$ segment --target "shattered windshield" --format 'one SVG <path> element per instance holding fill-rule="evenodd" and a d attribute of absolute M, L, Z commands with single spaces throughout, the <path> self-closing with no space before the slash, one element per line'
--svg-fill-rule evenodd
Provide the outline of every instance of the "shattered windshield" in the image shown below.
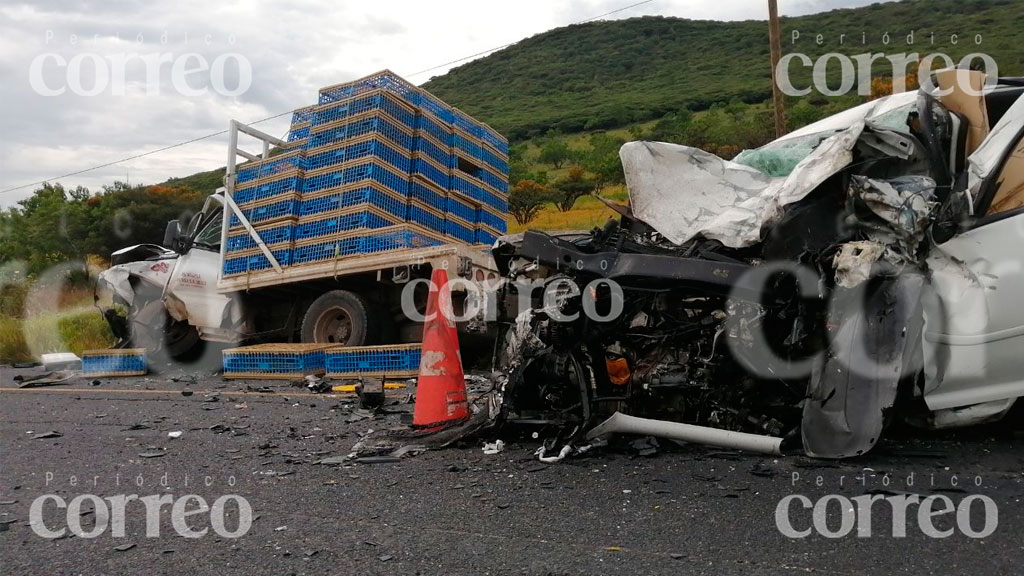
<path fill-rule="evenodd" d="M 775 177 L 785 177 L 824 140 L 838 131 L 827 131 L 800 137 L 778 140 L 757 149 L 745 150 L 734 158 L 733 162 L 754 168 L 765 174 Z"/>
<path fill-rule="evenodd" d="M 785 177 L 824 140 L 840 131 L 838 128 L 796 137 L 784 137 L 759 148 L 743 151 L 733 159 L 733 162 L 751 167 L 772 177 Z M 909 133 L 908 118 L 916 109 L 916 103 L 912 102 L 885 112 L 869 119 L 867 123 L 874 127 L 905 132 Z"/>

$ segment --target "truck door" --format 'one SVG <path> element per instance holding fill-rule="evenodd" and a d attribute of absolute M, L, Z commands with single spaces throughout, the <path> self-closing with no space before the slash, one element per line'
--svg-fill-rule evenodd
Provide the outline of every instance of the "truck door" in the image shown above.
<path fill-rule="evenodd" d="M 202 332 L 226 328 L 226 313 L 232 297 L 217 292 L 217 284 L 220 267 L 220 250 L 222 219 L 222 209 L 218 203 L 208 207 L 187 231 L 191 247 L 177 262 L 165 293 L 165 304 L 170 314 L 177 320 L 186 320 Z"/>
<path fill-rule="evenodd" d="M 1007 115 L 1016 111 L 1016 117 L 993 130 L 992 136 L 1001 139 L 997 146 L 982 146 L 978 152 L 989 156 L 985 159 L 972 158 L 972 171 L 980 176 L 969 189 L 974 199 L 975 219 L 969 229 L 934 247 L 928 263 L 933 271 L 932 284 L 938 301 L 926 314 L 925 345 L 925 401 L 932 411 L 1010 399 L 1024 395 L 1024 138 L 1024 101 L 1022 97 Z"/>

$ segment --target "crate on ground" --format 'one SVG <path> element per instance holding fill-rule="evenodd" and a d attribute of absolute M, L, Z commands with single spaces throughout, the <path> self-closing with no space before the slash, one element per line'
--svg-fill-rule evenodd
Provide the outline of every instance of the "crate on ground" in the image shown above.
<path fill-rule="evenodd" d="M 264 224 L 254 228 L 266 246 L 290 242 L 293 238 L 294 230 L 294 217 L 289 217 L 283 222 L 278 222 L 270 225 Z M 241 231 L 235 230 L 229 231 L 226 247 L 227 254 L 258 248 L 256 241 L 244 227 L 239 227 Z"/>
<path fill-rule="evenodd" d="M 307 194 L 301 202 L 298 210 L 300 218 L 306 220 L 317 215 L 339 210 L 361 206 L 374 206 L 400 219 L 405 219 L 407 212 L 407 196 L 383 186 L 376 182 L 369 182 L 346 186 L 316 194 Z"/>
<path fill-rule="evenodd" d="M 309 137 L 308 150 L 312 152 L 322 148 L 370 134 L 378 134 L 398 145 L 400 149 L 408 150 L 412 148 L 412 142 L 413 132 L 388 114 L 379 111 L 342 122 L 311 128 Z"/>
<path fill-rule="evenodd" d="M 506 233 L 508 224 L 507 219 L 507 213 L 497 211 L 495 208 L 485 204 L 481 204 L 481 209 L 478 214 L 478 222 L 488 226 L 499 232 L 502 236 Z"/>
<path fill-rule="evenodd" d="M 361 159 L 369 157 L 378 159 L 402 173 L 408 173 L 411 163 L 410 153 L 397 144 L 378 134 L 370 134 L 354 140 L 347 140 L 319 150 L 308 155 L 307 162 L 307 170 L 311 172 L 330 167 L 347 165 Z"/>
<path fill-rule="evenodd" d="M 303 191 L 304 195 L 354 185 L 360 183 L 366 184 L 375 182 L 404 198 L 408 192 L 408 173 L 401 173 L 375 158 L 371 157 L 343 167 L 329 167 L 307 173 L 304 180 Z"/>
<path fill-rule="evenodd" d="M 332 379 L 355 378 L 362 376 L 372 376 L 401 378 L 414 377 L 418 374 L 422 348 L 421 344 L 391 345 L 351 347 L 334 347 L 326 351 L 325 367 L 327 377 Z"/>
<path fill-rule="evenodd" d="M 361 229 L 372 229 L 383 228 L 401 223 L 401 219 L 391 215 L 372 205 L 363 205 L 342 210 L 329 216 L 316 219 L 304 218 L 295 228 L 294 237 L 296 241 L 301 241 L 328 236 L 333 234 Z"/>
<path fill-rule="evenodd" d="M 445 223 L 445 231 L 446 235 L 459 241 L 469 244 L 473 244 L 476 238 L 475 225 L 455 216 L 448 214 Z"/>
<path fill-rule="evenodd" d="M 225 258 L 222 272 L 224 277 L 236 276 L 244 274 L 272 269 L 272 265 L 261 249 L 257 247 L 232 254 Z M 283 242 L 283 243 L 267 246 L 281 267 L 291 265 L 292 249 L 292 242 Z"/>
<path fill-rule="evenodd" d="M 89 377 L 102 377 L 135 376 L 148 374 L 148 363 L 145 349 L 119 349 L 87 350 L 82 353 L 82 375 Z"/>
<path fill-rule="evenodd" d="M 333 346 L 322 344 L 299 344 L 278 343 L 256 345 L 223 350 L 223 377 L 237 379 L 300 379 L 308 375 L 322 375 L 325 370 L 325 351 Z"/>
<path fill-rule="evenodd" d="M 413 199 L 409 201 L 408 214 L 407 218 L 409 222 L 423 226 L 432 231 L 444 234 L 445 213 L 439 211 L 419 200 Z"/>

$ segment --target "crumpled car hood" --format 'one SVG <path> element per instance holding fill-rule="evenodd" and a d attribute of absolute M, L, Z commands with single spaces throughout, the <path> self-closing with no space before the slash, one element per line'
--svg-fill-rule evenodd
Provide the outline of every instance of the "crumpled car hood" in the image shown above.
<path fill-rule="evenodd" d="M 696 148 L 660 142 L 631 142 L 623 145 L 620 151 L 633 214 L 673 243 L 682 244 L 699 235 L 722 242 L 726 247 L 739 248 L 754 245 L 762 240 L 762 229 L 778 220 L 785 206 L 801 200 L 827 179 L 852 163 L 853 150 L 865 127 L 865 121 L 859 121 L 848 128 L 824 140 L 785 177 L 771 177 L 751 167 L 728 161 Z"/>

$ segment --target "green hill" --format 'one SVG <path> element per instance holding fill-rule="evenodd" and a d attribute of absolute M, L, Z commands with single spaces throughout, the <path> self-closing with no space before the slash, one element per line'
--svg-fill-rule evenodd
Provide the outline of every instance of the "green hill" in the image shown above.
<path fill-rule="evenodd" d="M 656 118 L 681 109 L 702 110 L 715 103 L 737 99 L 757 103 L 771 96 L 767 24 L 763 21 L 722 22 L 660 17 L 644 17 L 613 21 L 599 21 L 556 29 L 527 39 L 430 80 L 423 86 L 444 100 L 489 123 L 514 140 L 522 140 L 555 129 L 564 133 L 620 126 Z M 892 54 L 945 52 L 956 60 L 971 52 L 984 52 L 994 57 L 1002 75 L 1024 75 L 1024 26 L 1020 26 L 1022 0 L 909 0 L 782 19 L 784 53 L 798 51 L 813 58 L 831 51 L 851 55 L 867 52 Z M 793 66 L 794 78 L 808 85 L 809 72 L 798 74 L 799 66 Z M 794 45 L 789 41 L 794 29 L 802 36 Z M 884 59 L 875 70 L 887 70 L 892 66 Z M 905 40 L 912 30 L 916 44 L 908 46 Z M 823 45 L 815 45 L 815 35 L 823 35 Z M 980 33 L 983 42 L 977 46 L 972 39 Z M 959 35 L 957 46 L 950 43 L 953 33 Z M 882 43 L 888 31 L 890 44 Z"/>

